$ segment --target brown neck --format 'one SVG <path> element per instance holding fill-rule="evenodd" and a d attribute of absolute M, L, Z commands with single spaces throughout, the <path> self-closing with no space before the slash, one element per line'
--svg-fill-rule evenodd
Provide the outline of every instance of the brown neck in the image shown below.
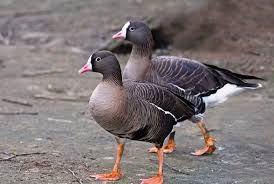
<path fill-rule="evenodd" d="M 134 57 L 138 56 L 144 58 L 151 59 L 152 55 L 152 52 L 153 42 L 154 41 L 150 40 L 141 45 L 136 45 L 134 44 L 132 49 L 131 56 L 135 56 Z"/>
<path fill-rule="evenodd" d="M 144 44 L 140 45 L 133 45 L 132 51 L 129 59 L 125 67 L 125 69 L 123 73 L 123 78 L 126 79 L 140 80 L 144 80 L 145 75 L 150 65 L 151 62 L 152 52 L 153 41 L 149 41 Z"/>
<path fill-rule="evenodd" d="M 119 86 L 123 86 L 122 79 L 121 71 L 116 71 L 114 72 L 107 72 L 103 74 L 103 81 L 108 82 L 110 82 L 114 84 Z"/>

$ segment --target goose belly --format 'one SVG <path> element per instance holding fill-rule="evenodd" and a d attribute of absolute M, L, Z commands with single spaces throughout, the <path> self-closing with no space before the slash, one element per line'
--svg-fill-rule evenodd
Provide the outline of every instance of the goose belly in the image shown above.
<path fill-rule="evenodd" d="M 224 102 L 228 99 L 228 97 L 235 95 L 245 90 L 244 89 L 244 88 L 238 86 L 233 84 L 227 84 L 222 87 L 223 88 L 218 89 L 215 93 L 211 94 L 208 96 L 203 97 L 203 101 L 205 102 L 206 106 L 206 107 L 211 108 L 216 106 Z"/>

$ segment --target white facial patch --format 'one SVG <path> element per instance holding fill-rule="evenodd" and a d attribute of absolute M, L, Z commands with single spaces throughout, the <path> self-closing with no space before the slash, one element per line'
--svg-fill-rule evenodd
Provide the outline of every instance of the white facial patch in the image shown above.
<path fill-rule="evenodd" d="M 88 60 L 87 64 L 89 69 L 92 69 L 92 66 L 90 60 Z"/>
<path fill-rule="evenodd" d="M 89 71 L 93 70 L 92 69 L 91 59 L 92 55 L 91 55 L 88 60 L 86 64 L 78 71 L 79 74 Z"/>
<path fill-rule="evenodd" d="M 93 54 L 92 53 L 88 60 L 85 66 L 90 69 L 92 69 L 91 60 Z"/>
<path fill-rule="evenodd" d="M 91 59 L 93 55 L 92 53 L 90 56 L 91 57 L 89 57 L 87 62 L 91 63 Z"/>
<path fill-rule="evenodd" d="M 121 35 L 125 38 L 126 38 L 127 28 L 129 27 L 130 23 L 130 21 L 126 22 L 128 23 L 125 23 L 121 30 L 122 35 L 121 33 Z"/>

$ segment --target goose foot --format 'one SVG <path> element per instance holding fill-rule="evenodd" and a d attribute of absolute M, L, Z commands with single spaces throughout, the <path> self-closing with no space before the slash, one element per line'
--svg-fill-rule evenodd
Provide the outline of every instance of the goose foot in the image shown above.
<path fill-rule="evenodd" d="M 209 135 L 209 132 L 206 127 L 204 122 L 202 121 L 201 121 L 197 123 L 198 128 L 199 127 L 204 138 L 205 144 L 204 148 L 197 150 L 193 153 L 190 153 L 195 156 L 199 156 L 207 154 L 211 154 L 216 150 L 215 143 L 215 138 Z"/>
<path fill-rule="evenodd" d="M 196 152 L 191 153 L 192 155 L 197 156 L 201 156 L 207 154 L 211 154 L 216 150 L 216 146 L 214 145 L 215 139 L 213 137 L 209 137 L 205 139 L 205 142 L 206 146 L 205 144 L 204 148 L 194 151 Z"/>
<path fill-rule="evenodd" d="M 120 164 L 122 157 L 124 149 L 124 143 L 121 143 L 119 139 L 116 139 L 117 143 L 118 143 L 117 147 L 116 160 L 113 168 L 111 173 L 101 174 L 99 174 L 91 175 L 92 178 L 95 178 L 95 180 L 108 181 L 114 181 L 119 180 L 122 176 L 122 174 Z"/>
<path fill-rule="evenodd" d="M 142 180 L 141 184 L 163 184 L 163 176 L 162 175 L 158 175 L 151 178 L 147 179 L 142 179 Z"/>
<path fill-rule="evenodd" d="M 156 148 L 157 150 L 158 161 L 159 163 L 158 162 L 159 167 L 158 170 L 158 174 L 155 176 L 151 178 L 146 179 L 142 179 L 142 180 L 141 184 L 163 184 L 163 169 L 164 157 L 163 148 L 158 148 L 160 147 Z"/>
<path fill-rule="evenodd" d="M 114 172 L 103 174 L 99 174 L 91 175 L 92 178 L 95 178 L 95 180 L 108 181 L 114 181 L 118 180 L 122 177 L 122 173 L 118 171 L 119 172 L 116 172 L 112 171 Z"/>

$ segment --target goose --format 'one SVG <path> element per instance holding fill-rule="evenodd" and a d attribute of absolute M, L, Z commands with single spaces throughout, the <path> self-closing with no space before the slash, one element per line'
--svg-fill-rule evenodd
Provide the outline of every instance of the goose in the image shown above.
<path fill-rule="evenodd" d="M 203 64 L 197 61 L 186 58 L 171 56 L 160 56 L 152 58 L 153 38 L 151 31 L 147 25 L 140 21 L 127 21 L 120 31 L 112 36 L 113 39 L 120 39 L 129 41 L 133 46 L 129 59 L 125 67 L 123 74 L 123 79 L 143 80 L 164 86 L 178 95 L 187 95 L 200 97 L 205 104 L 206 109 L 214 107 L 226 101 L 229 97 L 249 89 L 256 89 L 263 86 L 259 83 L 254 84 L 246 81 L 248 79 L 264 80 L 264 79 L 254 76 L 238 74 L 223 68 L 207 64 Z M 200 113 L 190 119 L 190 121 L 198 125 L 204 138 L 205 144 L 203 148 L 197 150 L 191 154 L 198 156 L 206 154 L 210 154 L 214 152 L 216 148 L 215 143 L 215 138 L 210 135 L 205 125 L 204 117 L 204 113 Z M 174 151 L 176 147 L 174 137 L 175 131 L 173 131 L 166 146 L 164 147 L 165 153 L 170 153 Z M 149 152 L 155 152 L 156 148 L 151 148 Z"/>
<path fill-rule="evenodd" d="M 112 172 L 105 174 L 98 174 L 92 175 L 96 180 L 111 181 L 117 180 L 122 177 L 122 173 L 120 164 L 122 157 L 126 139 L 144 141 L 155 145 L 159 163 L 158 174 L 151 178 L 142 180 L 142 184 L 159 184 L 163 183 L 163 144 L 165 139 L 170 133 L 177 122 L 188 119 L 197 113 L 192 103 L 188 101 L 183 97 L 175 95 L 164 87 L 159 86 L 152 83 L 132 80 L 122 80 L 122 75 L 119 63 L 116 57 L 110 51 L 97 51 L 90 56 L 87 62 L 78 72 L 83 73 L 90 71 L 99 73 L 103 75 L 102 80 L 97 86 L 91 95 L 88 108 L 90 113 L 96 122 L 103 128 L 110 133 L 114 135 L 117 143 L 117 147 L 116 160 Z"/>

